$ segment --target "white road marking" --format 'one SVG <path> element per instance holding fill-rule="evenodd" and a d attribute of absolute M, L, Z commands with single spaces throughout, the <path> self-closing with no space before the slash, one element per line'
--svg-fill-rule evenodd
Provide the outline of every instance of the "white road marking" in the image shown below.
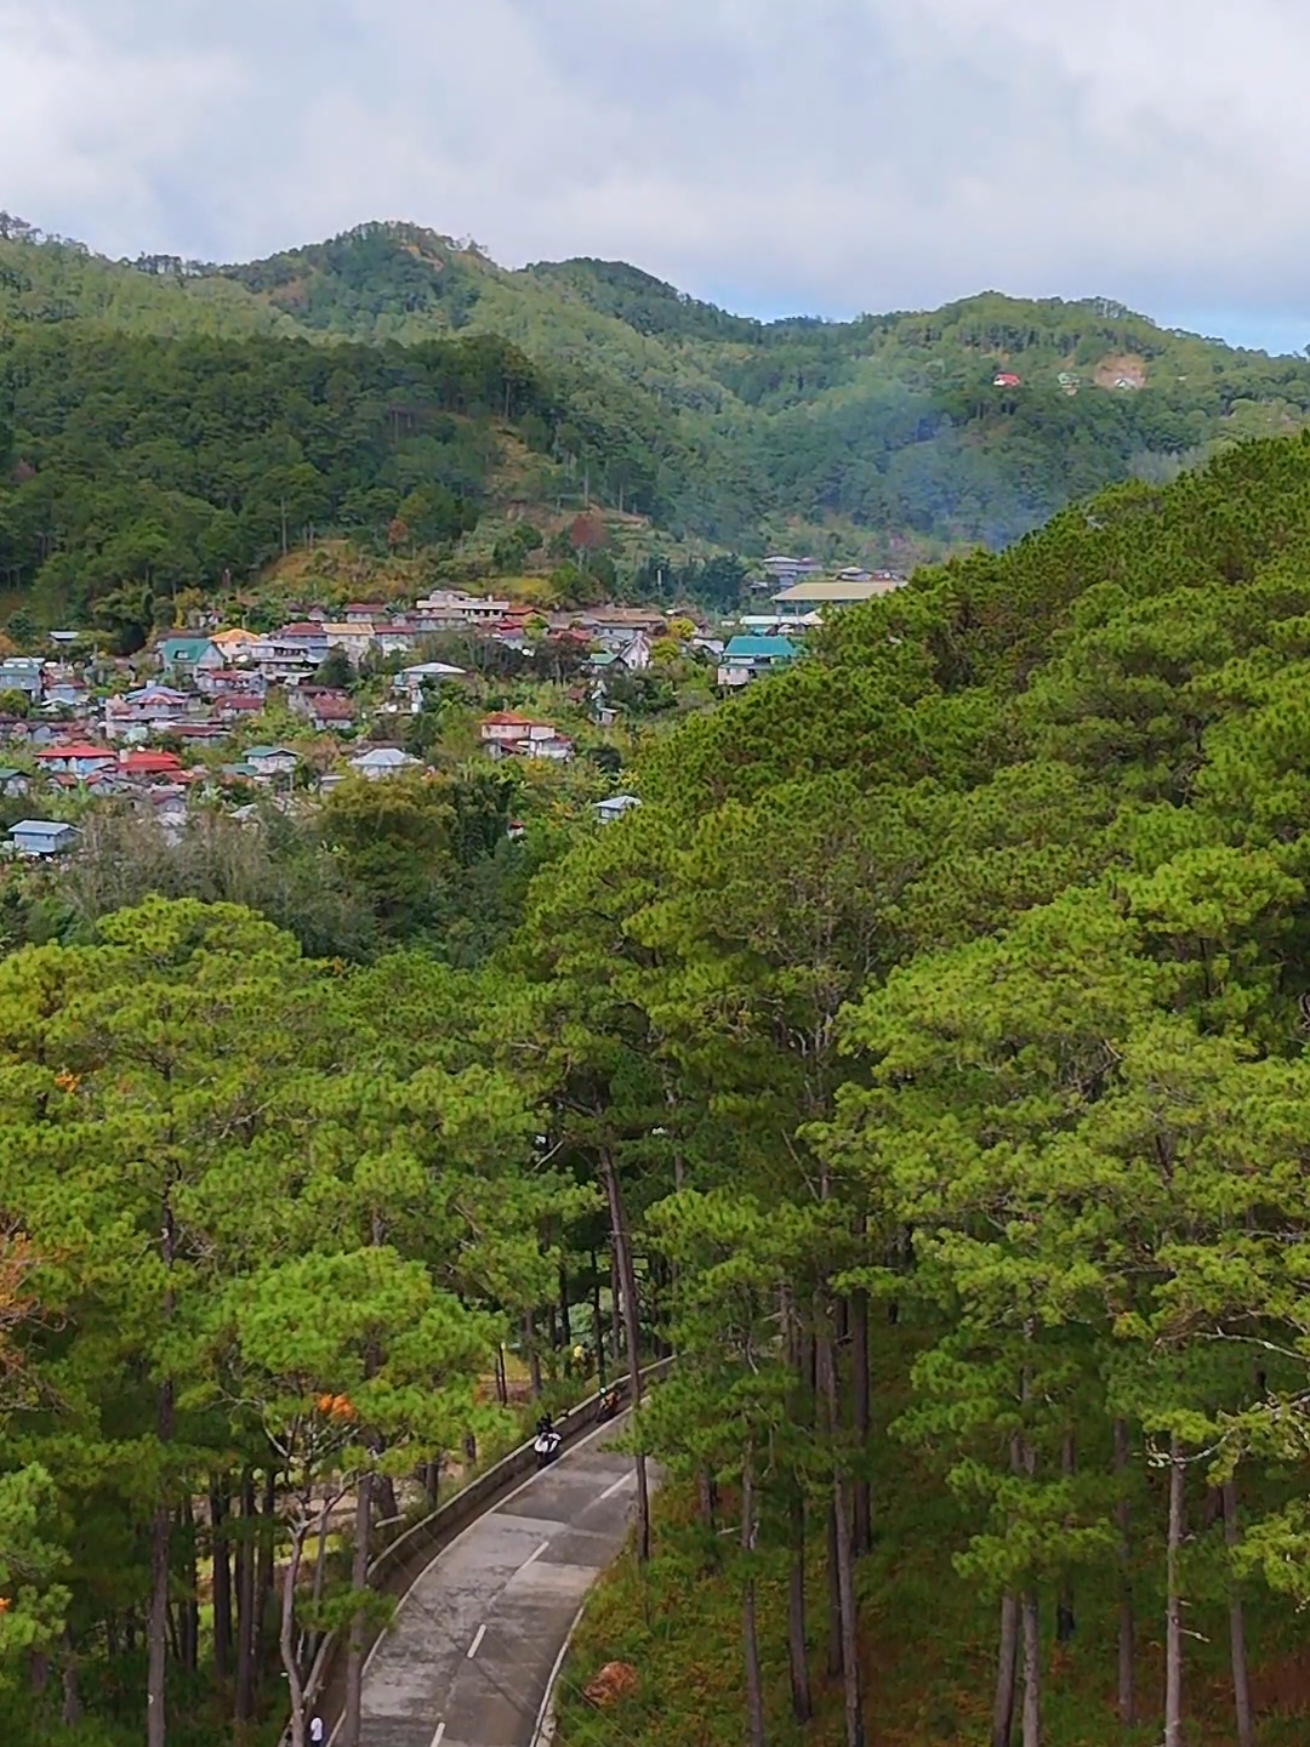
<path fill-rule="evenodd" d="M 487 1626 L 484 1622 L 479 1627 L 467 1652 L 467 1660 L 475 1658 L 487 1631 Z"/>
<path fill-rule="evenodd" d="M 541 1557 L 550 1548 L 550 1542 L 547 1540 L 542 1542 L 528 1558 L 520 1569 L 525 1569 Z"/>
<path fill-rule="evenodd" d="M 443 1742 L 446 1730 L 446 1724 L 444 1720 L 438 1724 L 430 1747 L 442 1747 Z"/>
<path fill-rule="evenodd" d="M 634 1475 L 628 1472 L 601 1494 L 598 1502 L 605 1502 L 634 1481 Z"/>

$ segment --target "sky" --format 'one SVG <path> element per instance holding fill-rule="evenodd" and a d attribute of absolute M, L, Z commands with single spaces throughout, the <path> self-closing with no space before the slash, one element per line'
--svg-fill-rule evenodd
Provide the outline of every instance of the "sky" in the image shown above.
<path fill-rule="evenodd" d="M 1301 221 L 1310 204 L 1310 110 L 1302 90 L 1310 56 L 1310 5 L 1294 0 L 868 0 L 386 0 L 0 0 L 0 207 L 113 256 L 159 251 L 230 262 L 327 236 L 368 218 L 406 219 L 479 243 L 504 265 L 581 254 L 627 259 L 685 289 L 746 313 L 831 315 L 932 306 L 985 288 L 1022 295 L 1111 296 L 1168 324 L 1283 351 L 1310 344 L 1310 291 Z"/>

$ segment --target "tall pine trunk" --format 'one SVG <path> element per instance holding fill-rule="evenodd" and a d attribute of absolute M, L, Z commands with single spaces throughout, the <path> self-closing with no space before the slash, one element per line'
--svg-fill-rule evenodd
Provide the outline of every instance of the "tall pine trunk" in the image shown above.
<path fill-rule="evenodd" d="M 1012 1591 L 1007 1591 L 1002 1600 L 996 1687 L 993 1712 L 991 1747 L 1011 1747 L 1017 1687 L 1020 1616 L 1019 1597 Z"/>
<path fill-rule="evenodd" d="M 62 1672 L 62 1703 L 61 1720 L 66 1728 L 74 1730 L 81 1722 L 84 1715 L 79 1682 L 79 1662 L 76 1645 L 71 1628 L 66 1627 L 64 1633 L 64 1658 Z"/>
<path fill-rule="evenodd" d="M 854 1483 L 854 1550 L 857 1557 L 866 1555 L 872 1546 L 872 1489 L 867 1470 L 870 1454 L 871 1432 L 871 1398 L 869 1336 L 870 1321 L 868 1293 L 858 1289 L 852 1296 L 850 1307 L 851 1350 L 853 1381 L 854 1426 L 857 1442 L 857 1476 Z"/>
<path fill-rule="evenodd" d="M 1072 1574 L 1066 1571 L 1062 1578 L 1057 1605 L 1057 1621 L 1056 1636 L 1058 1644 L 1070 1643 L 1076 1632 L 1075 1596 Z M 1073 1432 L 1065 1434 L 1062 1444 L 1062 1472 L 1066 1479 L 1072 1479 L 1076 1472 L 1076 1448 Z"/>
<path fill-rule="evenodd" d="M 1119 1537 L 1119 1562 L 1118 1707 L 1120 1721 L 1125 1728 L 1133 1727 L 1136 1718 L 1135 1677 L 1135 1618 L 1131 1574 L 1130 1505 L 1126 1492 L 1122 1492 L 1115 1510 Z M 1129 1464 L 1128 1428 L 1124 1419 L 1118 1417 L 1114 1423 L 1114 1466 L 1119 1485 L 1124 1488 Z"/>
<path fill-rule="evenodd" d="M 349 1631 L 346 1676 L 346 1696 L 342 1735 L 342 1747 L 360 1747 L 362 1708 L 363 1668 L 365 1657 L 365 1615 L 361 1606 L 352 1616 Z M 372 1474 L 366 1471 L 358 1477 L 351 1579 L 353 1595 L 361 1599 L 367 1587 L 372 1496 Z"/>
<path fill-rule="evenodd" d="M 1164 1747 L 1182 1747 L 1183 1652 L 1182 1601 L 1180 1591 L 1180 1559 L 1185 1527 L 1185 1465 L 1181 1439 L 1175 1434 L 1171 1437 L 1168 1498 L 1166 1659 L 1166 1689 Z"/>
<path fill-rule="evenodd" d="M 166 1683 L 169 1616 L 169 1587 L 172 1514 L 165 1497 L 156 1500 L 152 1529 L 151 1560 L 151 1597 L 147 1631 L 147 1747 L 166 1747 L 167 1733 Z M 161 1256 L 169 1282 L 164 1299 L 165 1320 L 171 1320 L 174 1304 L 171 1276 L 176 1254 L 176 1225 L 170 1195 L 165 1194 L 161 1238 Z M 172 1442 L 174 1425 L 174 1386 L 170 1377 L 160 1383 L 157 1399 L 157 1436 L 162 1454 Z"/>
<path fill-rule="evenodd" d="M 193 1675 L 198 1672 L 200 1623 L 199 1614 L 199 1581 L 197 1551 L 197 1534 L 193 1503 L 189 1495 L 184 1501 L 182 1509 L 182 1522 L 185 1533 L 186 1587 L 180 1610 L 181 1659 L 184 1667 Z"/>
<path fill-rule="evenodd" d="M 308 1524 L 298 1521 L 294 1528 L 283 1575 L 279 1645 L 283 1668 L 287 1679 L 290 1711 L 290 1747 L 305 1747 L 305 1708 L 303 1683 L 294 1641 L 296 1588 Z"/>
<path fill-rule="evenodd" d="M 166 1747 L 167 1734 L 166 1686 L 169 1621 L 169 1589 L 172 1513 L 166 1501 L 158 1500 L 155 1507 L 152 1528 L 151 1577 L 151 1597 L 147 1628 L 147 1747 Z M 174 1394 L 172 1382 L 167 1380 L 160 1386 L 157 1408 L 157 1433 L 162 1446 L 168 1446 L 173 1436 Z"/>
<path fill-rule="evenodd" d="M 1041 1747 L 1041 1674 L 1040 1651 L 1040 1611 L 1038 1593 L 1031 1589 L 1024 1592 L 1021 1604 L 1024 1684 L 1022 1720 L 1022 1747 Z"/>
<path fill-rule="evenodd" d="M 743 1554 L 747 1562 L 742 1591 L 743 1636 L 750 1747 L 765 1747 L 766 1741 L 764 1716 L 763 1683 L 757 1625 L 756 1588 L 753 1570 L 749 1562 L 755 1547 L 755 1505 L 752 1463 L 748 1454 L 742 1477 L 742 1510 L 741 1543 Z"/>
<path fill-rule="evenodd" d="M 223 1685 L 232 1675 L 233 1626 L 230 1552 L 227 1529 L 228 1497 L 224 1484 L 217 1479 L 211 1482 L 209 1501 L 211 1528 L 214 1665 L 217 1681 Z"/>
<path fill-rule="evenodd" d="M 819 1370 L 827 1408 L 827 1429 L 833 1452 L 833 1510 L 838 1599 L 840 1612 L 846 1742 L 848 1747 L 865 1747 L 862 1680 L 858 1643 L 858 1618 L 855 1587 L 851 1488 L 840 1448 L 841 1420 L 837 1372 L 831 1333 L 826 1327 L 819 1340 Z"/>
<path fill-rule="evenodd" d="M 631 1400 L 638 1407 L 642 1399 L 639 1308 L 634 1261 L 617 1166 L 608 1148 L 601 1148 L 600 1159 L 610 1216 L 614 1269 L 621 1292 Z M 638 1560 L 643 1565 L 649 1560 L 651 1547 L 650 1503 L 646 1457 L 639 1443 L 635 1455 L 638 1510 Z"/>
<path fill-rule="evenodd" d="M 813 1715 L 808 1666 L 806 1621 L 806 1545 L 805 1500 L 803 1487 L 798 1476 L 794 1481 L 789 1513 L 788 1638 L 790 1685 L 793 1714 L 799 1723 L 806 1724 Z"/>
<path fill-rule="evenodd" d="M 1022 1747 L 1041 1747 L 1041 1682 L 1040 1605 L 1037 1590 L 1031 1586 L 1022 1592 L 1020 1605 L 1023 1672 Z M 1036 1476 L 1038 1451 L 1025 1434 L 1012 1441 L 1012 1464 L 1017 1460 L 1018 1469 L 1031 1480 Z M 1026 1369 L 1021 1378 L 1021 1398 L 1026 1405 L 1031 1397 L 1031 1379 Z"/>
<path fill-rule="evenodd" d="M 1241 1590 L 1235 1580 L 1230 1579 L 1229 1607 L 1231 1659 L 1238 1747 L 1253 1747 L 1254 1733 L 1246 1643 L 1244 1608 Z M 1225 1538 L 1230 1554 L 1240 1541 L 1240 1529 L 1238 1520 L 1236 1480 L 1230 1479 L 1222 1488 Z"/>
<path fill-rule="evenodd" d="M 599 1255 L 593 1247 L 591 1256 L 592 1307 L 598 1378 L 598 1388 L 602 1390 L 606 1387 L 606 1357 Z"/>
<path fill-rule="evenodd" d="M 839 1572 L 837 1516 L 835 1502 L 830 1499 L 826 1519 L 826 1570 L 828 1590 L 828 1616 L 829 1622 L 827 1667 L 830 1678 L 840 1676 L 844 1668 L 841 1594 Z"/>
<path fill-rule="evenodd" d="M 236 1555 L 237 1597 L 237 1654 L 235 1712 L 238 1741 L 246 1740 L 255 1712 L 256 1674 L 256 1545 L 257 1523 L 255 1490 L 252 1476 L 248 1469 L 242 1477 L 242 1531 Z"/>

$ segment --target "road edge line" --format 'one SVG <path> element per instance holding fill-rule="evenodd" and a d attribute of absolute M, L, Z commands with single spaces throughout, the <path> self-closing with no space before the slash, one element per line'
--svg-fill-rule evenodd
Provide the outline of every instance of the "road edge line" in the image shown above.
<path fill-rule="evenodd" d="M 562 1668 L 595 1585 L 593 1584 L 575 1614 L 549 1675 L 532 1734 L 530 1747 L 548 1747 L 554 1736 L 555 1728 L 555 1694 Z"/>

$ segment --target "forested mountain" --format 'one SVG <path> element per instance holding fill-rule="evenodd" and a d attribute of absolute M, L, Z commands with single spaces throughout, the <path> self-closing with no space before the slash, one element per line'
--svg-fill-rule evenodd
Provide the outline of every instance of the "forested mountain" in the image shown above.
<path fill-rule="evenodd" d="M 34 330 L 56 325 L 155 336 L 268 336 L 410 344 L 450 334 L 494 334 L 522 348 L 568 408 L 556 449 L 571 458 L 573 490 L 650 515 L 663 526 L 750 551 L 792 519 L 813 544 L 838 529 L 845 550 L 905 559 L 980 542 L 998 548 L 1034 527 L 1073 498 L 1131 476 L 1162 481 L 1228 439 L 1297 428 L 1310 414 L 1310 365 L 1169 332 L 1111 302 L 1024 301 L 988 294 L 934 312 L 865 316 L 847 323 L 800 319 L 763 323 L 725 313 L 625 264 L 582 259 L 506 272 L 479 251 L 410 225 L 376 225 L 248 265 L 217 267 L 158 258 L 113 265 L 70 243 L 37 241 L 5 220 L 0 238 L 0 335 L 11 355 Z"/>

